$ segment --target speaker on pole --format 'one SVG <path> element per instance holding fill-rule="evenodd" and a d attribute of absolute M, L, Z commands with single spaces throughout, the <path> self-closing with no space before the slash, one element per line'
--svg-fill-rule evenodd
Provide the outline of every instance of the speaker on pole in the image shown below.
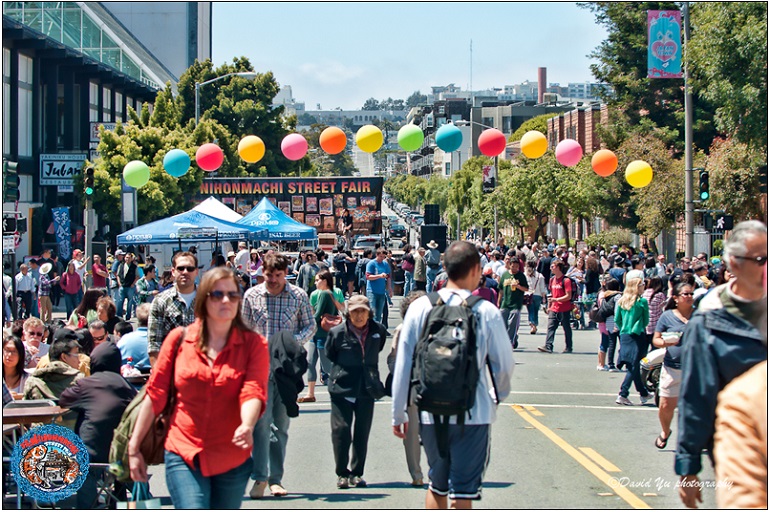
<path fill-rule="evenodd" d="M 420 245 L 424 247 L 432 240 L 438 244 L 438 249 L 440 253 L 444 253 L 447 248 L 447 227 L 444 225 L 434 225 L 436 224 L 428 225 L 424 224 L 421 226 L 420 241 Z"/>
<path fill-rule="evenodd" d="M 440 212 L 438 204 L 426 204 L 424 207 L 424 224 L 431 225 L 435 225 L 440 224 Z"/>

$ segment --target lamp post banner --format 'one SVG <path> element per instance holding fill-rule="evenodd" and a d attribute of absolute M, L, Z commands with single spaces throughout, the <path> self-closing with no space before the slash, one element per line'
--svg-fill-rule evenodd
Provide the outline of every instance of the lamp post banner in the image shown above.
<path fill-rule="evenodd" d="M 683 78 L 682 68 L 681 12 L 677 10 L 648 10 L 647 14 L 648 28 L 648 78 Z"/>
<path fill-rule="evenodd" d="M 52 208 L 55 233 L 58 247 L 57 252 L 60 257 L 66 259 L 70 258 L 71 248 L 70 244 L 71 236 L 70 230 L 71 226 L 69 207 Z"/>
<path fill-rule="evenodd" d="M 318 233 L 336 233 L 342 216 L 346 210 L 350 210 L 354 225 L 354 232 L 379 233 L 381 224 L 380 214 L 384 179 L 380 177 L 315 177 L 306 178 L 285 177 L 281 178 L 208 178 L 203 180 L 198 196 L 193 198 L 193 202 L 201 202 L 210 196 L 214 196 L 225 204 L 233 206 L 235 211 L 244 216 L 266 196 L 273 204 L 295 220 L 317 229 Z"/>

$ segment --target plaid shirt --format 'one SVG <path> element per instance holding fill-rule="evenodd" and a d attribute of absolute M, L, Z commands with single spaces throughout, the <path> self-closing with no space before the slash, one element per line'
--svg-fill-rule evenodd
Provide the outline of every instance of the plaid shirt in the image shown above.
<path fill-rule="evenodd" d="M 46 274 L 40 273 L 39 287 L 38 292 L 39 296 L 49 296 L 51 292 L 51 287 L 50 280 Z"/>
<path fill-rule="evenodd" d="M 163 341 L 170 331 L 179 326 L 186 326 L 191 324 L 195 321 L 194 310 L 195 301 L 194 299 L 188 308 L 178 293 L 176 286 L 172 286 L 171 288 L 157 295 L 152 304 L 150 315 L 148 319 L 148 354 L 159 353 Z"/>
<path fill-rule="evenodd" d="M 317 329 L 313 311 L 306 293 L 299 287 L 286 283 L 284 290 L 277 295 L 270 295 L 267 291 L 266 284 L 262 283 L 247 290 L 243 298 L 242 311 L 242 317 L 249 326 L 268 338 L 277 332 L 287 330 L 293 333 L 296 340 L 302 344 L 311 340 Z"/>

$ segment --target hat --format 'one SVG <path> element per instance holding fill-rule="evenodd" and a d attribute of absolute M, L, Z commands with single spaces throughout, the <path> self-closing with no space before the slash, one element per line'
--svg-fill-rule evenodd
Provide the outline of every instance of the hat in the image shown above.
<path fill-rule="evenodd" d="M 229 259 L 231 257 L 235 257 L 235 252 L 233 251 L 229 251 L 227 254 L 227 258 Z"/>
<path fill-rule="evenodd" d="M 614 263 L 617 264 L 621 264 L 625 262 L 625 258 L 619 255 L 617 255 L 614 259 Z"/>
<path fill-rule="evenodd" d="M 486 276 L 491 276 L 493 273 L 493 271 L 491 267 L 490 267 L 483 269 L 483 275 Z"/>
<path fill-rule="evenodd" d="M 611 249 L 617 249 L 620 248 L 616 245 L 613 245 L 612 244 Z"/>
<path fill-rule="evenodd" d="M 240 243 L 239 241 L 238 247 L 245 247 L 243 248 L 247 247 L 247 243 L 243 241 L 241 241 Z"/>
<path fill-rule="evenodd" d="M 116 257 L 121 255 L 125 255 L 126 254 L 123 250 L 119 249 L 117 249 L 114 254 Z"/>
<path fill-rule="evenodd" d="M 436 249 L 438 248 L 438 244 L 433 240 L 431 240 L 427 245 L 428 248 L 432 249 Z"/>
<path fill-rule="evenodd" d="M 348 312 L 358 309 L 364 308 L 371 311 L 370 303 L 367 297 L 363 295 L 354 295 L 348 300 L 347 304 L 347 308 Z"/>
<path fill-rule="evenodd" d="M 250 254 L 259 254 L 259 252 L 256 248 L 252 248 L 250 251 Z"/>
<path fill-rule="evenodd" d="M 43 264 L 40 268 L 40 273 L 45 274 L 49 274 L 52 269 L 53 265 L 49 262 Z"/>

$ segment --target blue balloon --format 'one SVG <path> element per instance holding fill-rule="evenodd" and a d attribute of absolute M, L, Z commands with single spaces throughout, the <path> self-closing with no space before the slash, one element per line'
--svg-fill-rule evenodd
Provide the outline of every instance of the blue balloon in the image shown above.
<path fill-rule="evenodd" d="M 438 129 L 436 133 L 435 140 L 438 147 L 445 152 L 452 152 L 458 150 L 462 144 L 463 138 L 461 130 L 453 124 L 446 124 Z"/>
<path fill-rule="evenodd" d="M 187 173 L 190 167 L 191 163 L 190 157 L 183 150 L 177 149 L 171 149 L 165 156 L 163 160 L 163 166 L 167 173 L 173 177 L 180 177 Z"/>

